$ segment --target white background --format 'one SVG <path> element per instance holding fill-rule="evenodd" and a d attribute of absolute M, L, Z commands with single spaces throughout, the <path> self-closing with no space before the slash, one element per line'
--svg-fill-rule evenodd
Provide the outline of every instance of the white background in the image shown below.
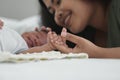
<path fill-rule="evenodd" d="M 39 5 L 38 0 L 0 0 L 0 16 L 8 18 L 19 19 L 19 20 L 32 16 L 37 15 L 39 12 Z"/>

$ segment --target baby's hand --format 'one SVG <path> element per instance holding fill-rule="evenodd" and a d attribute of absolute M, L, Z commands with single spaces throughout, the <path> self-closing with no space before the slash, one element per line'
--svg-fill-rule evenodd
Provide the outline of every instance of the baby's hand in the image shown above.
<path fill-rule="evenodd" d="M 0 28 L 1 30 L 4 24 L 2 20 L 0 20 Z"/>
<path fill-rule="evenodd" d="M 55 32 L 51 32 L 51 30 L 48 34 L 48 43 L 50 43 L 52 49 L 55 49 L 53 50 L 57 49 L 58 46 L 66 46 L 67 48 L 66 41 L 66 29 L 63 28 L 61 35 L 61 36 L 56 34 Z"/>
<path fill-rule="evenodd" d="M 58 36 L 55 32 L 49 31 L 48 33 L 47 40 L 47 44 L 50 46 L 51 50 L 56 50 L 56 49 L 53 43 L 54 43 L 54 41 L 58 40 Z"/>
<path fill-rule="evenodd" d="M 41 29 L 41 31 L 43 31 L 47 33 L 50 31 L 52 31 L 51 28 L 44 26 L 42 26 Z"/>

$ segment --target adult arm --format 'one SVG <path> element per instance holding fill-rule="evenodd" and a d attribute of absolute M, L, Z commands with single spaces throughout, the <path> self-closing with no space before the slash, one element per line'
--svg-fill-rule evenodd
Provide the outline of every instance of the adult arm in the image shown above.
<path fill-rule="evenodd" d="M 66 46 L 59 44 L 58 45 L 58 41 L 56 44 L 56 41 L 53 41 L 54 46 L 59 50 L 64 53 L 68 53 L 71 52 L 75 53 L 79 53 L 83 52 L 88 53 L 89 57 L 92 58 L 120 58 L 120 47 L 114 48 L 104 48 L 97 46 L 91 42 L 81 37 L 74 35 L 70 33 L 68 33 L 67 32 L 66 37 L 64 36 L 66 39 L 67 40 L 72 42 L 76 44 L 77 45 L 73 48 L 70 48 Z"/>

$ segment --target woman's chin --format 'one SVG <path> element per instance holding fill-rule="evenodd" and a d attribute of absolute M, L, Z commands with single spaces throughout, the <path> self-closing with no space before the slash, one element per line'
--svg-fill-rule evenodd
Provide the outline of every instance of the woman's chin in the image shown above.
<path fill-rule="evenodd" d="M 71 29 L 70 31 L 75 34 L 79 33 L 80 31 L 79 30 L 75 30 Z"/>

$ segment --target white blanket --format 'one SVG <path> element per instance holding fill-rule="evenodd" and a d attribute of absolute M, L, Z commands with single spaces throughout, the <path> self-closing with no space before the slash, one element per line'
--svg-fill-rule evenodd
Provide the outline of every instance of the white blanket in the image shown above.
<path fill-rule="evenodd" d="M 8 53 L 10 52 L 0 52 L 0 62 L 11 62 L 9 63 L 13 62 L 17 62 L 15 63 L 22 62 L 27 62 L 36 61 L 47 60 L 51 60 L 66 59 L 75 59 L 73 58 L 83 59 L 88 58 L 88 55 L 85 53 L 84 53 L 76 54 L 78 53 L 74 54 L 76 53 L 63 54 L 59 52 L 55 51 L 44 52 L 44 51 L 40 53 L 35 53 L 29 54 L 31 53 L 25 54 L 17 54 L 19 55 Z"/>

